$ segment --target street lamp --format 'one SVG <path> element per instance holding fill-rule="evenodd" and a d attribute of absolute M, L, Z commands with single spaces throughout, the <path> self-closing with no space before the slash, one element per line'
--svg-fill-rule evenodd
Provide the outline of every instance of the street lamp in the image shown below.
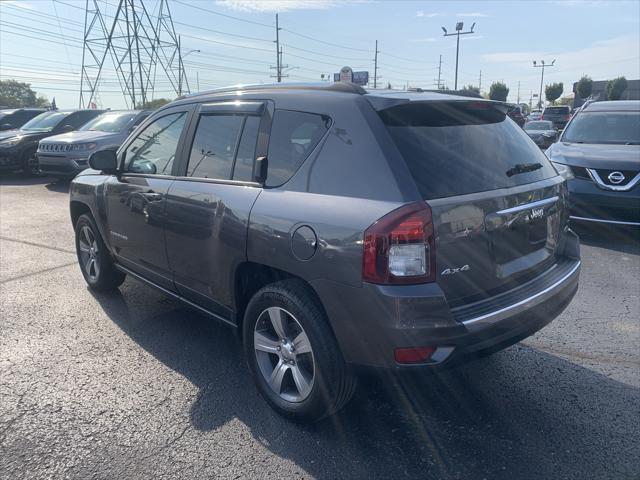
<path fill-rule="evenodd" d="M 451 36 L 457 36 L 456 53 L 456 60 L 455 77 L 454 90 L 457 90 L 458 72 L 459 47 L 460 35 L 470 34 L 474 33 L 475 21 L 472 25 L 470 30 L 466 32 L 463 32 L 463 22 L 457 22 L 455 27 L 456 31 L 455 33 L 447 33 L 447 29 L 445 27 L 441 27 L 444 33 L 444 37 Z"/>
<path fill-rule="evenodd" d="M 552 67 L 554 66 L 556 59 L 555 59 L 550 63 L 552 64 L 545 64 L 545 60 L 541 60 L 539 65 L 534 59 L 533 63 L 533 67 L 536 68 L 542 68 L 541 77 L 539 96 L 538 106 L 541 110 L 542 108 L 542 92 L 544 75 L 544 71 L 545 67 L 547 68 Z"/>
<path fill-rule="evenodd" d="M 181 48 L 181 38 L 179 35 L 178 42 L 179 70 L 178 73 L 178 96 L 182 96 L 182 85 L 183 75 L 186 79 L 184 72 L 184 68 L 183 61 L 189 54 L 198 52 L 199 54 L 200 50 L 198 49 L 192 49 L 188 51 L 183 55 Z M 189 91 L 188 83 L 187 79 L 187 88 Z"/>

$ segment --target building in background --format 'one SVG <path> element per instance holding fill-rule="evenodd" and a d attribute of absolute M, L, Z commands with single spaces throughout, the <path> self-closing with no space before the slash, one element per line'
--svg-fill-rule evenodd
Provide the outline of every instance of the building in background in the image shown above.
<path fill-rule="evenodd" d="M 640 79 L 634 80 L 627 80 L 627 89 L 624 91 L 620 100 L 640 100 Z M 593 81 L 592 92 L 591 97 L 597 101 L 601 101 L 608 100 L 606 93 L 606 86 L 609 80 L 604 80 L 600 81 Z M 573 91 L 575 95 L 573 103 L 574 108 L 579 107 L 585 103 L 586 99 L 582 99 L 576 92 L 578 82 L 573 82 Z"/>

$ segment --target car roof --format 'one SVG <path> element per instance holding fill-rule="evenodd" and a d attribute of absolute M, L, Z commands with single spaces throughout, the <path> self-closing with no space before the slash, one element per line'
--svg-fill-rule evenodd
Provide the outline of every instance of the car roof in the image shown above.
<path fill-rule="evenodd" d="M 640 111 L 640 100 L 618 100 L 616 101 L 608 101 L 594 102 L 587 105 L 582 111 Z"/>
<path fill-rule="evenodd" d="M 284 83 L 241 85 L 236 85 L 183 96 L 178 99 L 176 103 L 186 103 L 206 101 L 227 94 L 258 93 L 289 93 L 293 95 L 297 94 L 301 96 L 316 93 L 342 95 L 349 94 L 363 96 L 378 110 L 399 104 L 414 101 L 472 101 L 476 102 L 501 103 L 486 99 L 446 93 L 441 93 L 436 90 L 422 90 L 410 91 L 387 89 L 366 89 L 361 86 L 352 83 L 336 82 L 319 82 L 315 83 Z"/>

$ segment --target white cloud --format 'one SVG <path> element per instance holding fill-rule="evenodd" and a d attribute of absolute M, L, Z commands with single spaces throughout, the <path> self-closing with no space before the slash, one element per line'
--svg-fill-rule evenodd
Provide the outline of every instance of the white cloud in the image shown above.
<path fill-rule="evenodd" d="M 2 0 L 2 4 L 9 5 L 25 9 L 32 10 L 36 10 L 36 7 L 28 2 L 15 0 Z"/>
<path fill-rule="evenodd" d="M 409 42 L 423 43 L 424 42 L 435 42 L 439 39 L 437 39 L 433 37 L 424 37 L 426 38 L 421 38 L 409 39 Z"/>
<path fill-rule="evenodd" d="M 565 81 L 565 90 L 570 91 L 569 82 L 575 81 L 584 74 L 588 74 L 595 80 L 603 80 L 622 75 L 628 78 L 638 78 L 640 74 L 640 65 L 637 60 L 640 56 L 640 45 L 636 35 L 626 35 L 602 41 L 597 41 L 585 48 L 567 51 L 540 51 L 536 50 L 511 52 L 497 52 L 486 54 L 480 56 L 481 61 L 493 64 L 501 71 L 508 72 L 507 76 L 514 79 L 526 81 L 540 78 L 540 68 L 533 69 L 533 59 L 539 62 L 542 58 L 549 64 L 555 58 L 554 67 L 545 69 L 545 81 Z"/>
<path fill-rule="evenodd" d="M 489 15 L 485 13 L 475 12 L 471 13 L 457 13 L 456 16 L 459 17 L 489 17 Z"/>
<path fill-rule="evenodd" d="M 426 12 L 421 10 L 416 12 L 416 17 L 420 17 L 431 18 L 436 17 L 440 15 L 440 13 L 430 12 Z"/>
<path fill-rule="evenodd" d="M 332 8 L 337 6 L 341 3 L 337 0 L 248 0 L 216 0 L 217 4 L 233 10 L 244 11 L 271 12 L 281 12 L 293 10 L 326 9 Z"/>

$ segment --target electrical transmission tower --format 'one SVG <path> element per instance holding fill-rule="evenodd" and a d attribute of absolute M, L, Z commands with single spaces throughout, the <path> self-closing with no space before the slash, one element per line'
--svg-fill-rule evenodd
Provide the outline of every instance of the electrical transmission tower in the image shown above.
<path fill-rule="evenodd" d="M 96 101 L 101 81 L 109 63 L 115 71 L 117 79 L 127 104 L 131 108 L 144 105 L 148 100 L 153 98 L 157 74 L 166 79 L 177 95 L 181 95 L 184 87 L 189 92 L 188 80 L 184 74 L 184 68 L 179 39 L 176 34 L 167 0 L 159 0 L 157 14 L 152 17 L 149 13 L 143 0 L 118 0 L 116 12 L 111 18 L 101 9 L 99 0 L 86 0 L 83 54 L 79 104 L 80 108 L 87 108 Z"/>

